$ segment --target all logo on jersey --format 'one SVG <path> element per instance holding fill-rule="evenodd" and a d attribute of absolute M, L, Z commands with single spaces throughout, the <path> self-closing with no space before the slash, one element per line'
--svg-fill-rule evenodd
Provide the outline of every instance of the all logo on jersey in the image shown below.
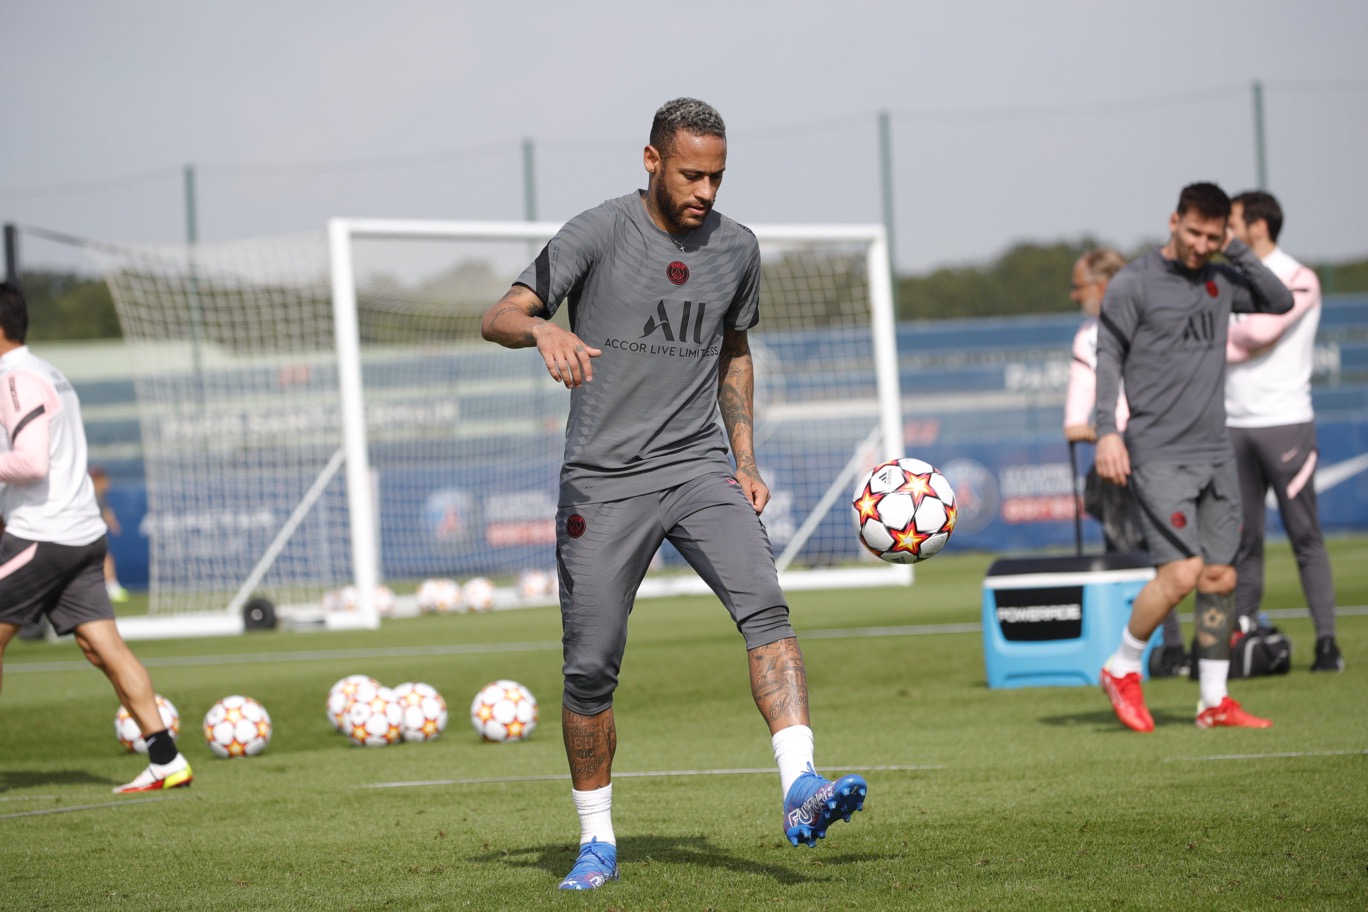
<path fill-rule="evenodd" d="M 1202 343 L 1209 347 L 1215 342 L 1215 314 L 1209 311 L 1190 314 L 1182 336 L 1182 342 L 1195 342 Z"/>
<path fill-rule="evenodd" d="M 690 274 L 688 266 L 682 262 L 678 261 L 672 261 L 666 268 L 666 275 L 670 282 L 675 285 L 683 285 L 688 281 Z"/>
<path fill-rule="evenodd" d="M 655 317 L 649 317 L 644 325 L 640 338 L 645 338 L 656 333 L 661 333 L 665 341 L 689 342 L 690 321 L 693 320 L 693 343 L 702 344 L 702 334 L 707 304 L 703 302 L 684 301 L 679 310 L 677 323 L 673 323 L 664 299 L 657 304 Z"/>
<path fill-rule="evenodd" d="M 1217 297 L 1219 289 L 1215 281 L 1209 279 L 1205 285 L 1207 292 L 1210 297 Z"/>

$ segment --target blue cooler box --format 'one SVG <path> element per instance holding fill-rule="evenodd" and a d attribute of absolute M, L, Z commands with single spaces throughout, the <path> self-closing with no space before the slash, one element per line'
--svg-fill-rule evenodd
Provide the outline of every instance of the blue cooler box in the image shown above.
<path fill-rule="evenodd" d="M 1099 670 L 1119 644 L 1136 596 L 1155 573 L 1147 555 L 1138 553 L 999 559 L 992 564 L 983 582 L 982 626 L 988 687 L 1009 688 L 1032 686 L 1098 685 Z M 1142 676 L 1147 677 L 1148 656 L 1163 634 L 1156 630 L 1142 659 Z"/>

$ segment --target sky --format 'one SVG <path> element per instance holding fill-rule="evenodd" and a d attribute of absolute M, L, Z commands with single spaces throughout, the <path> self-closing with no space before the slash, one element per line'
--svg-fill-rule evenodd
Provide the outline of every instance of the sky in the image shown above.
<path fill-rule="evenodd" d="M 904 274 L 988 261 L 1016 243 L 1093 238 L 1129 250 L 1165 235 L 1167 218 L 1184 184 L 1212 179 L 1233 193 L 1257 186 L 1254 82 L 1263 84 L 1267 184 L 1287 211 L 1282 246 L 1306 261 L 1368 257 L 1368 5 L 1359 0 L 1211 2 L 1042 0 L 1011 2 L 697 0 L 693 2 L 361 2 L 207 3 L 3 0 L 0 13 L 3 140 L 0 144 L 0 221 L 114 243 L 181 242 L 188 237 L 185 166 L 194 166 L 195 231 L 202 242 L 319 230 L 334 216 L 514 220 L 526 218 L 523 143 L 532 145 L 536 217 L 554 222 L 646 184 L 641 158 L 654 109 L 667 99 L 690 94 L 717 106 L 728 125 L 729 159 L 717 209 L 744 223 L 870 223 L 884 220 L 878 117 L 889 122 L 895 265 Z M 72 249 L 24 234 L 24 265 L 95 267 Z"/>

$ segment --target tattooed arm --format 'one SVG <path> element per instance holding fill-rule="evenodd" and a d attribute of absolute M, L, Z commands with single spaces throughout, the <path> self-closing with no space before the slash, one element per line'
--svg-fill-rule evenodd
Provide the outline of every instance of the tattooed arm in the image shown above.
<path fill-rule="evenodd" d="M 592 358 L 601 354 L 601 350 L 587 345 L 575 335 L 546 319 L 547 309 L 542 300 L 526 285 L 514 285 L 486 313 L 480 326 L 483 339 L 511 348 L 537 347 L 552 377 L 569 388 L 579 387 L 592 380 Z"/>
<path fill-rule="evenodd" d="M 719 406 L 736 465 L 736 478 L 757 513 L 762 512 L 771 495 L 758 471 L 755 460 L 753 414 L 754 373 L 747 335 L 744 330 L 725 329 L 719 360 Z"/>

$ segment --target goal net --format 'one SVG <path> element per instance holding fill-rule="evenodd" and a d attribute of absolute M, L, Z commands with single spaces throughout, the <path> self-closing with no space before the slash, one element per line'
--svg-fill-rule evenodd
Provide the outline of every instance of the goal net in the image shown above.
<path fill-rule="evenodd" d="M 481 318 L 559 225 L 334 219 L 325 236 L 315 234 L 196 246 L 93 250 L 108 277 L 135 365 L 147 481 L 152 613 L 236 612 L 255 593 L 283 606 L 318 606 L 327 592 L 354 584 L 353 618 L 365 625 L 376 623 L 376 587 L 383 583 L 403 600 L 427 577 L 489 578 L 502 604 L 533 597 L 511 585 L 526 570 L 553 575 L 556 497 L 570 393 L 550 378 L 535 350 L 507 350 L 480 339 Z M 775 226 L 754 229 L 762 248 L 761 322 L 749 335 L 756 366 L 756 450 L 773 498 L 763 516 L 790 588 L 910 582 L 910 567 L 884 565 L 863 553 L 853 533 L 847 499 L 858 475 L 902 448 L 890 274 L 881 227 Z M 652 567 L 643 595 L 706 590 L 667 544 Z"/>

